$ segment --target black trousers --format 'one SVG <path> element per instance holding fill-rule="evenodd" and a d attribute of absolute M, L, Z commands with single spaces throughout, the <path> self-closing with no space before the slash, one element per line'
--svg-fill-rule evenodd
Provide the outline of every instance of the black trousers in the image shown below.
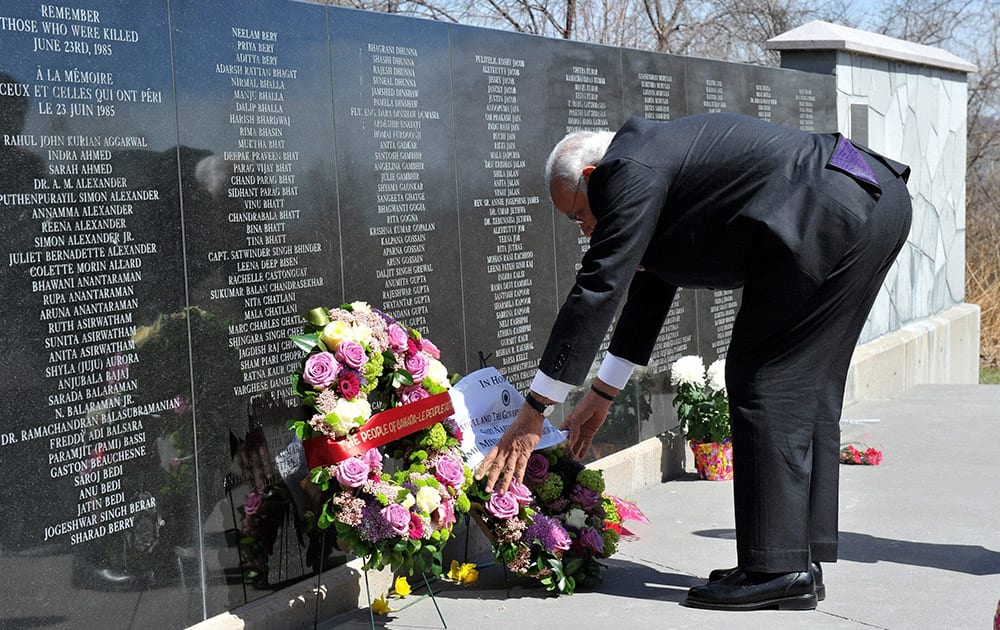
<path fill-rule="evenodd" d="M 734 496 L 738 565 L 749 571 L 782 572 L 806 570 L 809 561 L 832 562 L 837 560 L 840 421 L 846 378 L 852 354 L 887 271 L 906 240 L 911 220 L 911 204 L 905 183 L 873 159 L 869 160 L 884 190 L 866 226 L 865 236 L 849 250 L 824 282 L 809 297 L 775 300 L 774 282 L 782 283 L 781 270 L 770 270 L 765 286 L 748 277 L 727 357 L 727 378 L 733 435 Z"/>

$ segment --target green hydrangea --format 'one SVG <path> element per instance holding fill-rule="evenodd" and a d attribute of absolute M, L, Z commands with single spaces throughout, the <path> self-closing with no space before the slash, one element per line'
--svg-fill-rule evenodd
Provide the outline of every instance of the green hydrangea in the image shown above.
<path fill-rule="evenodd" d="M 366 381 L 361 387 L 361 392 L 368 394 L 378 386 L 378 381 L 383 371 L 384 358 L 381 353 L 372 353 L 372 355 L 367 363 L 362 368 L 363 375 Z"/>
<path fill-rule="evenodd" d="M 602 536 L 604 540 L 604 547 L 602 555 L 604 557 L 608 557 L 614 554 L 617 550 L 618 543 L 620 539 L 619 533 L 612 529 L 607 529 L 602 532 Z"/>
<path fill-rule="evenodd" d="M 420 444 L 431 449 L 436 450 L 443 449 L 446 444 L 448 436 L 446 431 L 441 423 L 436 423 L 429 429 L 424 437 L 420 440 Z"/>
<path fill-rule="evenodd" d="M 535 487 L 535 492 L 542 501 L 546 503 L 553 501 L 560 497 L 563 491 L 564 485 L 562 478 L 557 474 L 550 474 L 547 478 Z"/>
<path fill-rule="evenodd" d="M 607 521 L 617 524 L 621 522 L 621 518 L 616 505 L 613 500 L 605 496 L 602 496 L 601 501 L 601 508 L 603 509 Z"/>
<path fill-rule="evenodd" d="M 463 467 L 464 476 L 464 480 L 461 486 L 463 492 L 468 490 L 472 485 L 474 481 L 474 473 L 472 469 L 467 466 Z"/>
<path fill-rule="evenodd" d="M 605 489 L 605 483 L 601 471 L 585 468 L 577 474 L 576 482 L 582 486 L 599 493 L 603 493 Z"/>
<path fill-rule="evenodd" d="M 466 493 L 462 492 L 456 497 L 455 504 L 456 509 L 461 513 L 466 513 L 470 510 L 471 506 L 470 499 Z"/>

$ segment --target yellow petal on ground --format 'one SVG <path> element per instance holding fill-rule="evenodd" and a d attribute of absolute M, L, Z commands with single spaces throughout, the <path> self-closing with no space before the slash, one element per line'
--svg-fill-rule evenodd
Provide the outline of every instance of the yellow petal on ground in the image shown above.
<path fill-rule="evenodd" d="M 475 564 L 467 564 L 462 566 L 461 584 L 470 584 L 474 583 L 478 580 L 479 574 Z"/>
<path fill-rule="evenodd" d="M 377 598 L 372 602 L 371 607 L 372 612 L 379 615 L 385 615 L 391 612 L 387 599 L 383 596 L 382 598 Z"/>
<path fill-rule="evenodd" d="M 411 587 L 408 582 L 405 576 L 401 576 L 396 578 L 394 586 L 394 590 L 397 595 L 401 597 L 405 597 L 411 594 Z"/>
<path fill-rule="evenodd" d="M 458 582 L 459 578 L 460 565 L 458 561 L 453 559 L 451 562 L 450 567 L 448 574 L 448 578 L 453 581 Z"/>

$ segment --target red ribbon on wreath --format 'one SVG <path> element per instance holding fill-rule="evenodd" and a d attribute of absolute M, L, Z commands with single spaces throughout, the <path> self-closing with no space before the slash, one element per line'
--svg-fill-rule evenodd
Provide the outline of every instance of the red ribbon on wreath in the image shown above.
<path fill-rule="evenodd" d="M 309 469 L 332 465 L 344 460 L 429 427 L 453 415 L 454 411 L 449 393 L 444 392 L 424 399 L 375 414 L 358 430 L 342 438 L 335 440 L 325 436 L 311 438 L 303 442 Z"/>

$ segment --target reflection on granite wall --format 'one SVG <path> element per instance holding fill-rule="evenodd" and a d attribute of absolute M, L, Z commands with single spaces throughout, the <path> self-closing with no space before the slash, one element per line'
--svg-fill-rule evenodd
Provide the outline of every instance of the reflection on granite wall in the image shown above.
<path fill-rule="evenodd" d="M 552 211 L 540 172 L 550 147 L 569 129 L 614 129 L 632 114 L 667 120 L 702 111 L 734 111 L 817 132 L 836 128 L 833 77 L 579 44 L 294 2 L 247 0 L 239 2 L 80 0 L 56 6 L 1 0 L 0 34 L 5 54 L 0 66 L 0 206 L 3 210 L 0 320 L 7 361 L 0 384 L 2 394 L 0 571 L 6 604 L 0 626 L 181 627 L 248 602 L 343 559 L 304 528 L 303 453 L 284 425 L 297 412 L 286 383 L 299 354 L 287 338 L 299 329 L 299 314 L 317 305 L 364 299 L 434 336 L 450 369 L 462 373 L 493 364 L 520 388 L 528 384 L 562 296 L 568 291 L 587 240 Z M 595 456 L 626 447 L 673 425 L 667 369 L 681 354 L 724 355 L 740 293 L 680 290 L 651 365 L 638 375 L 595 445 Z"/>

